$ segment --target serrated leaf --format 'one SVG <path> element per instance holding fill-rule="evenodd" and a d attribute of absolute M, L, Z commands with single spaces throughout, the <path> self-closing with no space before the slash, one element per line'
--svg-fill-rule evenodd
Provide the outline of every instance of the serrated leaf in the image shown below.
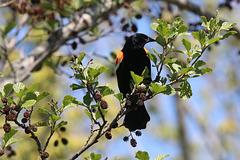
<path fill-rule="evenodd" d="M 194 67 L 197 68 L 198 68 L 205 65 L 207 63 L 201 60 L 199 60 L 195 63 Z"/>
<path fill-rule="evenodd" d="M 169 154 L 167 155 L 160 155 L 153 159 L 156 160 L 162 160 L 169 156 Z"/>
<path fill-rule="evenodd" d="M 178 33 L 183 33 L 188 31 L 188 27 L 184 25 L 181 25 L 178 29 Z"/>
<path fill-rule="evenodd" d="M 40 93 L 37 97 L 37 102 L 43 99 L 49 95 L 49 93 L 47 92 L 44 92 Z"/>
<path fill-rule="evenodd" d="M 17 82 L 17 83 L 13 85 L 13 89 L 16 96 L 20 99 L 24 94 L 24 92 L 26 89 L 24 84 L 20 82 Z"/>
<path fill-rule="evenodd" d="M 135 158 L 136 158 L 140 160 L 149 160 L 150 158 L 147 152 L 145 151 L 138 151 L 137 153 L 136 151 Z"/>
<path fill-rule="evenodd" d="M 83 98 L 83 102 L 88 106 L 90 106 L 91 102 L 92 102 L 93 98 L 91 97 L 89 92 L 87 92 L 85 96 Z"/>
<path fill-rule="evenodd" d="M 38 108 L 38 110 L 37 111 L 44 114 L 51 115 L 53 115 L 47 110 L 42 108 Z"/>
<path fill-rule="evenodd" d="M 155 94 L 158 94 L 162 92 L 167 90 L 167 88 L 163 86 L 162 85 L 161 83 L 157 82 L 153 83 L 151 83 L 151 85 L 152 89 Z"/>
<path fill-rule="evenodd" d="M 224 22 L 223 23 L 220 29 L 221 30 L 229 30 L 230 29 L 238 23 Z"/>
<path fill-rule="evenodd" d="M 160 23 L 158 27 L 157 26 L 157 30 L 161 35 L 163 37 L 169 33 L 169 29 L 170 28 L 166 27 L 166 24 Z"/>
<path fill-rule="evenodd" d="M 54 129 L 54 131 L 58 130 L 60 128 L 65 125 L 67 125 L 67 121 L 62 121 L 59 123 L 58 124 Z"/>
<path fill-rule="evenodd" d="M 14 135 L 18 132 L 18 130 L 12 129 L 11 128 L 10 132 L 6 133 L 4 133 L 4 142 L 3 146 L 6 147 L 11 144 L 14 143 L 14 140 L 11 140 Z"/>
<path fill-rule="evenodd" d="M 33 99 L 29 100 L 27 100 L 24 102 L 22 102 L 24 103 L 20 106 L 23 107 L 33 106 L 37 101 Z"/>
<path fill-rule="evenodd" d="M 85 88 L 85 86 L 83 85 L 79 85 L 74 83 L 70 85 L 70 89 L 71 87 L 73 91 L 74 90 Z"/>
<path fill-rule="evenodd" d="M 150 78 L 148 66 L 147 68 L 146 66 L 141 75 L 144 79 Z"/>
<path fill-rule="evenodd" d="M 61 118 L 62 117 L 52 114 L 49 118 L 51 124 L 52 124 Z"/>
<path fill-rule="evenodd" d="M 186 81 L 183 81 L 180 85 L 180 90 L 178 92 L 179 97 L 180 95 L 180 98 L 184 99 L 188 99 L 192 96 L 192 92 L 190 84 L 185 80 Z"/>
<path fill-rule="evenodd" d="M 38 127 L 45 126 L 49 126 L 49 124 L 47 122 L 43 121 L 44 122 L 39 122 L 35 125 Z"/>
<path fill-rule="evenodd" d="M 177 73 L 182 69 L 182 65 L 180 61 L 177 61 L 173 63 L 167 63 L 166 65 L 170 70 L 171 73 L 174 74 L 172 73 Z"/>
<path fill-rule="evenodd" d="M 149 52 L 147 55 L 147 57 L 149 57 L 151 61 L 153 61 L 155 65 L 157 63 L 157 59 L 155 55 Z"/>
<path fill-rule="evenodd" d="M 187 67 L 189 68 L 184 68 L 181 70 L 181 74 L 185 74 L 192 70 L 194 68 L 191 67 Z"/>
<path fill-rule="evenodd" d="M 201 71 L 202 74 L 209 73 L 213 72 L 212 71 L 212 69 L 208 68 L 202 68 Z"/>
<path fill-rule="evenodd" d="M 108 68 L 103 66 L 99 64 L 94 64 L 90 66 L 87 71 L 88 71 L 88 76 L 92 78 L 93 79 L 97 78 L 98 76 L 107 70 L 108 70 Z"/>
<path fill-rule="evenodd" d="M 165 95 L 175 95 L 176 93 L 175 89 L 170 85 L 167 85 L 166 88 L 166 90 L 162 92 L 161 93 Z"/>
<path fill-rule="evenodd" d="M 5 96 L 9 96 L 7 95 L 12 91 L 13 85 L 12 83 L 9 83 L 5 85 L 3 90 L 5 94 Z"/>
<path fill-rule="evenodd" d="M 76 97 L 74 97 L 70 95 L 66 95 L 63 100 L 62 107 L 61 106 L 62 111 L 63 111 L 69 108 L 76 107 L 79 105 L 85 106 L 83 103 L 76 100 Z"/>
<path fill-rule="evenodd" d="M 201 16 L 201 18 L 203 21 L 202 27 L 203 26 L 204 26 L 208 28 L 208 24 L 207 19 L 205 16 Z"/>
<path fill-rule="evenodd" d="M 142 82 L 144 78 L 136 74 L 132 71 L 130 71 L 132 77 L 134 82 L 136 83 L 134 84 L 138 84 L 137 85 Z"/>
<path fill-rule="evenodd" d="M 95 154 L 93 151 L 90 155 L 90 160 L 101 160 L 102 156 L 101 154 Z"/>
<path fill-rule="evenodd" d="M 100 118 L 101 118 L 101 114 L 99 110 L 97 110 L 97 112 L 95 114 L 95 118 L 96 120 Z M 101 111 L 104 116 L 106 115 L 107 111 L 106 109 L 102 109 L 100 108 Z"/>
<path fill-rule="evenodd" d="M 82 64 L 81 63 L 84 58 L 86 54 L 83 50 L 82 55 L 81 53 L 77 59 L 76 58 L 76 63 L 78 64 Z"/>
<path fill-rule="evenodd" d="M 208 41 L 208 45 L 210 45 L 223 38 L 221 37 L 217 37 L 213 38 Z"/>
<path fill-rule="evenodd" d="M 187 51 L 189 52 L 191 48 L 191 44 L 188 40 L 184 39 L 182 39 L 182 42 Z"/>
<path fill-rule="evenodd" d="M 233 35 L 237 33 L 237 31 L 228 31 L 227 33 L 222 36 L 221 40 L 222 40 L 229 37 L 229 36 Z"/>
<path fill-rule="evenodd" d="M 162 47 L 166 46 L 166 42 L 165 38 L 163 38 L 160 34 L 156 39 L 157 43 L 161 45 Z"/>
<path fill-rule="evenodd" d="M 119 94 L 114 94 L 115 97 L 120 101 L 124 100 L 123 99 L 123 94 L 121 93 L 117 93 Z"/>
<path fill-rule="evenodd" d="M 28 100 L 36 100 L 37 98 L 36 94 L 33 92 L 28 92 L 24 97 L 23 103 L 24 102 Z"/>
<path fill-rule="evenodd" d="M 159 25 L 158 23 L 154 22 L 155 23 L 151 23 L 150 26 L 154 31 L 157 31 L 157 29 Z"/>
<path fill-rule="evenodd" d="M 84 111 L 89 118 L 92 119 L 91 113 L 90 113 L 88 109 L 84 109 Z"/>
<path fill-rule="evenodd" d="M 197 32 L 193 32 L 192 35 L 199 41 L 201 45 L 204 45 L 205 44 L 207 40 L 207 36 L 205 32 L 202 30 L 201 30 Z"/>
<path fill-rule="evenodd" d="M 102 96 L 106 96 L 112 94 L 114 94 L 116 92 L 114 91 L 112 86 L 107 84 L 108 85 L 102 86 L 96 87 L 101 90 L 100 91 L 102 95 Z"/>

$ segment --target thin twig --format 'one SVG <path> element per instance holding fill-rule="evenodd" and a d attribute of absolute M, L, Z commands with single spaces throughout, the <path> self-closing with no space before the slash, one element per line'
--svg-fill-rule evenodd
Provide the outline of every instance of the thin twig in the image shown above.
<path fill-rule="evenodd" d="M 0 8 L 3 8 L 8 6 L 11 5 L 11 4 L 16 2 L 18 0 L 11 0 L 11 1 L 3 3 L 4 4 L 0 4 Z"/>

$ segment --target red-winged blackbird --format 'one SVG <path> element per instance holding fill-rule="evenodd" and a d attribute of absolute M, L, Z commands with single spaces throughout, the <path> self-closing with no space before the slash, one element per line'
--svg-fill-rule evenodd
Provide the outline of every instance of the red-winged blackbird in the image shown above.
<path fill-rule="evenodd" d="M 146 66 L 149 70 L 149 74 L 150 78 L 146 79 L 146 81 L 151 82 L 151 69 L 150 60 L 147 56 L 146 49 L 145 51 L 144 45 L 149 42 L 155 41 L 155 40 L 143 34 L 138 33 L 129 37 L 126 42 L 123 48 L 118 54 L 116 60 L 116 66 L 119 62 L 120 64 L 116 72 L 117 74 L 118 86 L 121 93 L 123 93 L 123 94 L 125 98 L 127 93 L 130 94 L 132 90 L 131 91 L 130 85 L 132 77 L 131 76 L 130 71 L 132 71 L 136 74 L 139 75 L 143 74 L 142 73 Z M 129 106 L 127 107 L 132 107 L 136 108 L 127 113 L 124 120 L 124 126 L 130 130 L 130 131 L 134 131 L 137 129 L 145 129 L 147 122 L 151 120 L 150 119 L 149 115 L 146 110 L 145 105 L 137 106 L 137 104 L 133 103 Z"/>

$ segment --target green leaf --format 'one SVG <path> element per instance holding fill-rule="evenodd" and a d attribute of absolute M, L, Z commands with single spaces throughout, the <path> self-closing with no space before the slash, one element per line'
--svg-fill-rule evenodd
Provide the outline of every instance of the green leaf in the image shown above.
<path fill-rule="evenodd" d="M 148 52 L 147 56 L 149 57 L 152 62 L 154 62 L 155 66 L 157 62 L 157 59 L 155 55 L 149 52 Z"/>
<path fill-rule="evenodd" d="M 158 23 L 154 22 L 155 23 L 151 23 L 150 26 L 154 31 L 157 31 L 157 29 L 159 25 Z"/>
<path fill-rule="evenodd" d="M 153 83 L 151 83 L 151 86 L 154 93 L 157 94 L 167 90 L 167 88 L 163 86 L 162 85 L 161 83 L 157 82 Z"/>
<path fill-rule="evenodd" d="M 191 48 L 191 44 L 188 40 L 184 39 L 182 39 L 182 42 L 188 52 L 189 52 Z"/>
<path fill-rule="evenodd" d="M 166 46 L 166 42 L 165 38 L 162 37 L 164 36 L 159 35 L 156 39 L 157 43 L 161 45 L 162 47 Z"/>
<path fill-rule="evenodd" d="M 217 37 L 213 38 L 208 41 L 208 45 L 210 45 L 221 39 L 222 39 L 222 35 L 221 37 Z"/>
<path fill-rule="evenodd" d="M 90 106 L 91 102 L 92 102 L 93 98 L 91 97 L 89 92 L 87 92 L 85 96 L 83 98 L 83 102 L 88 106 Z"/>
<path fill-rule="evenodd" d="M 54 129 L 54 131 L 58 130 L 60 128 L 65 125 L 67 125 L 67 121 L 62 121 L 59 123 L 58 124 Z"/>
<path fill-rule="evenodd" d="M 167 85 L 166 87 L 167 89 L 165 91 L 161 92 L 162 94 L 167 95 L 175 95 L 176 93 L 175 89 L 170 85 Z"/>
<path fill-rule="evenodd" d="M 38 127 L 45 126 L 49 126 L 49 124 L 47 122 L 43 121 L 44 122 L 39 122 L 35 125 Z"/>
<path fill-rule="evenodd" d="M 172 26 L 170 30 L 166 36 L 164 37 L 169 38 L 173 38 L 177 33 L 177 28 L 173 26 Z M 180 34 L 181 34 L 181 33 L 180 32 Z M 167 41 L 167 40 L 166 39 L 166 41 Z"/>
<path fill-rule="evenodd" d="M 90 155 L 90 160 L 101 160 L 102 157 L 101 154 L 95 154 L 93 151 Z"/>
<path fill-rule="evenodd" d="M 179 28 L 183 23 L 184 22 L 181 17 L 176 17 L 173 22 L 173 26 L 177 28 Z"/>
<path fill-rule="evenodd" d="M 207 19 L 205 16 L 201 16 L 201 18 L 203 21 L 202 26 L 204 26 L 208 28 L 208 24 Z"/>
<path fill-rule="evenodd" d="M 184 25 L 181 25 L 178 29 L 178 33 L 183 33 L 188 31 L 188 27 Z"/>
<path fill-rule="evenodd" d="M 156 160 L 162 160 L 169 156 L 169 154 L 167 155 L 160 155 L 153 159 Z"/>
<path fill-rule="evenodd" d="M 184 68 L 181 70 L 181 74 L 185 74 L 194 69 L 192 68 L 194 67 L 187 67 L 189 68 Z"/>
<path fill-rule="evenodd" d="M 110 85 L 108 84 L 104 86 L 100 86 L 96 88 L 100 89 L 100 91 L 102 95 L 102 96 L 106 96 L 112 94 L 113 94 L 116 92 L 112 89 L 114 88 Z"/>
<path fill-rule="evenodd" d="M 3 32 L 3 37 L 4 37 L 18 24 L 16 22 L 12 21 L 8 23 Z"/>
<path fill-rule="evenodd" d="M 70 88 L 72 88 L 72 90 L 76 90 L 80 89 L 85 88 L 85 85 L 81 84 L 83 85 L 79 85 L 74 83 L 70 85 Z"/>
<path fill-rule="evenodd" d="M 82 55 L 81 53 L 77 59 L 76 58 L 76 63 L 78 64 L 82 64 L 81 63 L 84 58 L 86 54 L 83 50 Z"/>
<path fill-rule="evenodd" d="M 39 5 L 44 9 L 49 10 L 53 10 L 53 8 L 51 4 L 49 3 L 40 3 Z"/>
<path fill-rule="evenodd" d="M 221 30 L 229 30 L 230 29 L 238 23 L 224 22 L 223 23 L 220 29 Z"/>
<path fill-rule="evenodd" d="M 38 110 L 37 111 L 43 114 L 52 115 L 48 110 L 42 108 L 38 108 Z"/>
<path fill-rule="evenodd" d="M 201 45 L 204 45 L 205 44 L 207 40 L 207 36 L 205 32 L 202 30 L 201 30 L 197 32 L 193 32 L 192 35 L 199 41 Z"/>
<path fill-rule="evenodd" d="M 84 109 L 84 111 L 91 120 L 92 118 L 91 114 L 88 109 Z"/>
<path fill-rule="evenodd" d="M 208 68 L 203 68 L 200 70 L 202 74 L 209 73 L 213 72 L 212 71 L 212 69 Z"/>
<path fill-rule="evenodd" d="M 49 95 L 49 93 L 48 92 L 44 92 L 40 94 L 37 96 L 37 102 L 43 99 Z"/>
<path fill-rule="evenodd" d="M 12 138 L 18 131 L 19 130 L 11 129 L 10 132 L 4 134 L 4 142 L 3 146 L 6 147 L 10 145 L 19 141 L 19 140 L 14 139 Z"/>
<path fill-rule="evenodd" d="M 11 91 L 12 91 L 13 85 L 12 83 L 9 83 L 5 85 L 3 90 L 5 94 L 5 96 L 6 98 Z"/>
<path fill-rule="evenodd" d="M 105 71 L 109 69 L 108 68 L 103 66 L 100 64 L 95 64 L 91 65 L 88 69 L 88 76 L 92 78 L 93 79 L 97 78 L 97 77 Z"/>
<path fill-rule="evenodd" d="M 157 28 L 157 30 L 161 35 L 163 38 L 167 33 L 168 35 L 169 29 L 167 26 L 167 22 L 166 22 L 162 20 L 162 22 L 161 20 L 162 24 L 161 22 Z"/>
<path fill-rule="evenodd" d="M 27 100 L 24 102 L 22 102 L 24 103 L 20 106 L 23 107 L 33 106 L 37 101 L 33 99 L 29 100 Z"/>
<path fill-rule="evenodd" d="M 115 97 L 120 101 L 124 100 L 123 99 L 123 94 L 121 93 L 117 93 L 119 94 L 114 94 Z"/>
<path fill-rule="evenodd" d="M 17 83 L 13 85 L 14 92 L 18 98 L 21 98 L 24 94 L 24 92 L 26 89 L 24 84 L 20 82 L 17 82 Z"/>
<path fill-rule="evenodd" d="M 63 100 L 62 107 L 61 106 L 62 110 L 63 111 L 69 108 L 76 107 L 79 105 L 85 106 L 83 103 L 76 100 L 76 97 L 74 97 L 70 95 L 66 95 Z"/>
<path fill-rule="evenodd" d="M 137 153 L 136 151 L 135 158 L 136 158 L 140 160 L 149 160 L 150 158 L 147 152 L 145 151 L 138 151 Z"/>
<path fill-rule="evenodd" d="M 176 60 L 176 62 L 171 62 L 173 63 L 167 61 L 170 60 L 174 60 L 172 59 L 166 59 L 165 61 L 166 65 L 170 70 L 171 73 L 174 74 L 172 73 L 177 73 L 182 69 L 182 65 L 180 61 Z"/>
<path fill-rule="evenodd" d="M 134 84 L 138 84 L 137 85 L 142 82 L 144 78 L 136 74 L 132 71 L 130 71 L 132 77 L 134 82 L 136 83 Z"/>
<path fill-rule="evenodd" d="M 229 37 L 229 36 L 233 35 L 237 33 L 237 31 L 228 31 L 227 33 L 222 36 L 221 40 L 222 40 Z"/>
<path fill-rule="evenodd" d="M 178 92 L 179 97 L 180 95 L 180 98 L 184 99 L 188 99 L 192 96 L 192 92 L 190 84 L 185 80 L 186 81 L 183 81 L 180 85 L 180 90 Z"/>
<path fill-rule="evenodd" d="M 150 78 L 148 66 L 147 68 L 146 66 L 141 75 L 144 79 Z"/>
<path fill-rule="evenodd" d="M 97 110 L 97 112 L 95 114 L 95 118 L 96 120 L 100 118 L 101 118 L 101 114 L 99 110 Z M 106 109 L 102 109 L 100 108 L 101 111 L 104 116 L 106 115 L 107 111 Z"/>
<path fill-rule="evenodd" d="M 205 61 L 199 60 L 195 63 L 194 67 L 197 68 L 198 68 L 205 65 L 207 63 L 203 62 Z"/>
<path fill-rule="evenodd" d="M 2 78 L 4 76 L 0 71 L 0 78 Z"/>
<path fill-rule="evenodd" d="M 33 92 L 28 92 L 24 98 L 23 103 L 28 100 L 36 100 L 37 98 L 36 94 Z"/>
<path fill-rule="evenodd" d="M 51 124 L 52 124 L 61 118 L 62 117 L 52 114 L 49 118 Z"/>
<path fill-rule="evenodd" d="M 27 89 L 24 94 L 29 93 L 27 92 L 31 92 L 40 84 L 38 82 L 33 84 L 28 88 Z"/>

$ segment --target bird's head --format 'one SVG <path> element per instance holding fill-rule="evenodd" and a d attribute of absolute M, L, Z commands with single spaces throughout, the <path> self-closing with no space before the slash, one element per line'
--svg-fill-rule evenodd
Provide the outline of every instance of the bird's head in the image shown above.
<path fill-rule="evenodd" d="M 123 48 L 118 54 L 116 60 L 116 65 L 123 60 L 124 56 L 124 52 L 126 52 L 130 50 L 131 49 L 142 48 L 146 50 L 144 47 L 144 46 L 146 43 L 155 41 L 155 40 L 151 38 L 144 34 L 140 33 L 137 33 L 133 35 L 128 38 Z"/>

